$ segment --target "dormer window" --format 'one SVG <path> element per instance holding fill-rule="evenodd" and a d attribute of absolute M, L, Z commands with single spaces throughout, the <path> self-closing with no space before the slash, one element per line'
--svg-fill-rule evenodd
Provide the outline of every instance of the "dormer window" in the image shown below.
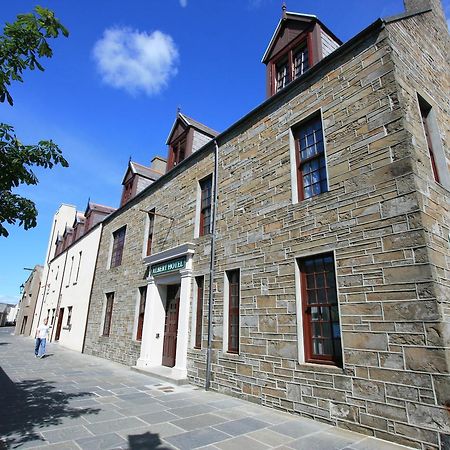
<path fill-rule="evenodd" d="M 309 54 L 308 47 L 305 42 L 304 44 L 295 50 L 293 54 L 293 78 L 296 79 L 308 70 L 310 66 L 309 61 Z"/>
<path fill-rule="evenodd" d="M 282 89 L 289 83 L 288 74 L 288 61 L 284 61 L 279 64 L 276 65 L 276 92 L 280 91 Z"/>
<path fill-rule="evenodd" d="M 310 67 L 308 46 L 306 41 L 299 46 L 289 51 L 287 57 L 283 58 L 280 62 L 275 64 L 275 90 L 278 92 L 291 82 L 307 71 Z"/>
<path fill-rule="evenodd" d="M 274 89 L 274 93 L 278 92 L 294 80 L 306 72 L 311 66 L 309 59 L 311 52 L 309 52 L 308 47 L 307 39 L 305 39 L 299 44 L 290 46 L 286 53 L 278 60 L 281 62 L 275 62 L 274 64 L 275 70 L 273 71 L 275 79 L 273 83 Z"/>
<path fill-rule="evenodd" d="M 317 17 L 307 14 L 288 12 L 283 8 L 282 18 L 279 22 L 274 34 L 264 55 L 262 61 L 267 67 L 267 92 L 268 96 L 274 95 L 293 81 L 301 76 L 322 59 L 339 47 L 342 43 Z"/>
<path fill-rule="evenodd" d="M 171 146 L 171 156 L 170 160 L 172 164 L 172 166 L 174 166 L 178 164 L 185 159 L 186 155 L 186 139 L 182 139 L 177 142 L 173 143 Z"/>
<path fill-rule="evenodd" d="M 123 190 L 121 205 L 125 204 L 128 201 L 132 198 L 133 194 L 133 182 L 134 178 L 131 178 L 130 180 L 125 183 Z"/>
<path fill-rule="evenodd" d="M 217 132 L 195 120 L 185 115 L 178 111 L 176 119 L 173 125 L 166 143 L 168 146 L 168 159 L 166 171 L 170 171 L 174 167 L 179 164 L 193 153 L 208 143 L 213 138 L 219 134 Z"/>

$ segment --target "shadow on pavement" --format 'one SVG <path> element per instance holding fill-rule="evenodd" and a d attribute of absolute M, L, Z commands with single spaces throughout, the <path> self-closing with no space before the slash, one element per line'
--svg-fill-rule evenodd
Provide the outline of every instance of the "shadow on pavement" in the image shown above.
<path fill-rule="evenodd" d="M 70 406 L 70 401 L 85 397 L 92 394 L 88 392 L 67 393 L 57 390 L 52 383 L 39 379 L 25 380 L 21 382 L 14 383 L 0 366 L 0 448 L 15 448 L 28 442 L 43 440 L 38 431 L 44 431 L 47 427 L 61 424 L 63 418 L 76 418 L 88 414 L 96 414 L 101 410 L 90 408 L 75 408 Z"/>
<path fill-rule="evenodd" d="M 158 434 L 147 432 L 139 435 L 129 435 L 128 438 L 129 442 L 128 447 L 129 450 L 154 450 L 152 449 L 162 450 L 169 449 L 169 447 L 166 447 L 161 441 Z"/>
<path fill-rule="evenodd" d="M 4 342 L 0 342 L 0 345 L 10 345 L 10 343 Z"/>

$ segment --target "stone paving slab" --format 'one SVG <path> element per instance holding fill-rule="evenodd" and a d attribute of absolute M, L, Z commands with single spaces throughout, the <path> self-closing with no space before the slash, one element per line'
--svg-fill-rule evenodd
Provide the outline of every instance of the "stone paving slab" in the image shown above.
<path fill-rule="evenodd" d="M 0 346 L 0 449 L 39 449 L 72 450 L 76 449 L 183 450 L 198 448 L 205 450 L 263 450 L 271 447 L 280 450 L 400 450 L 404 447 L 240 400 L 191 385 L 176 386 L 141 374 L 116 363 L 71 351 L 52 343 L 48 344 L 49 357 L 37 360 L 33 356 L 34 343 L 32 339 L 11 335 L 12 328 L 0 328 Z"/>

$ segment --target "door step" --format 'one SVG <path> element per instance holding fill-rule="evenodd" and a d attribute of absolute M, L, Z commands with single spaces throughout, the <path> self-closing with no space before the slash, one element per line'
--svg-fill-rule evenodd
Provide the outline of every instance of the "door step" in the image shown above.
<path fill-rule="evenodd" d="M 161 366 L 155 366 L 147 368 L 143 368 L 135 366 L 130 367 L 134 371 L 165 381 L 178 386 L 183 385 L 188 385 L 189 382 L 185 374 L 180 373 L 180 371 L 169 367 Z"/>

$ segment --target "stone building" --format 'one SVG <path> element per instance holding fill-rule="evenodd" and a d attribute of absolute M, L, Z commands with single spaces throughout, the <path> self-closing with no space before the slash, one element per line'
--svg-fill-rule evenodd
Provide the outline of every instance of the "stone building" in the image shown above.
<path fill-rule="evenodd" d="M 37 301 L 41 284 L 43 268 L 41 265 L 36 265 L 23 285 L 23 290 L 22 297 L 19 302 L 19 307 L 16 319 L 16 325 L 14 333 L 16 335 L 20 335 L 29 336 L 31 331 Z"/>
<path fill-rule="evenodd" d="M 445 448 L 450 445 L 449 262 L 450 198 L 449 154 L 449 37 L 441 3 L 437 0 L 405 0 L 406 11 L 395 17 L 378 20 L 344 44 L 314 16 L 284 12 L 266 53 L 268 99 L 220 135 L 197 124 L 205 142 L 197 149 L 187 137 L 193 122 L 184 123 L 179 114 L 171 132 L 167 172 L 104 220 L 89 310 L 84 351 L 176 380 L 188 378 L 191 382 L 252 401 L 416 448 Z M 177 128 L 180 136 L 171 141 Z"/>

